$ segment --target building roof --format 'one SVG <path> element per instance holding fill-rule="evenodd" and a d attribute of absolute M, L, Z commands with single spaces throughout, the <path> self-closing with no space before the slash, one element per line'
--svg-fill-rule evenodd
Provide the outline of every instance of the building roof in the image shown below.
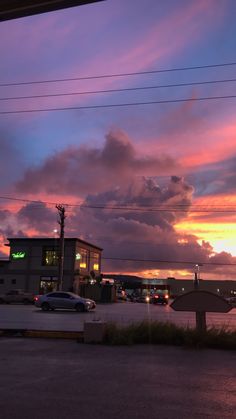
<path fill-rule="evenodd" d="M 42 13 L 49 12 L 61 9 L 73 7 L 91 3 L 103 1 L 104 0 L 1 0 L 0 5 L 0 21 L 2 21 L 14 19 Z"/>
<path fill-rule="evenodd" d="M 37 242 L 44 241 L 52 241 L 54 242 L 59 240 L 59 238 L 45 237 L 44 238 L 40 237 L 40 238 L 20 237 L 14 238 L 8 238 L 6 239 L 10 242 L 22 241 L 39 241 Z M 65 242 L 74 241 L 81 243 L 99 250 L 101 251 L 104 250 L 100 247 L 89 242 L 83 240 L 79 238 L 64 238 Z M 6 246 L 9 246 L 9 244 L 6 244 Z"/>

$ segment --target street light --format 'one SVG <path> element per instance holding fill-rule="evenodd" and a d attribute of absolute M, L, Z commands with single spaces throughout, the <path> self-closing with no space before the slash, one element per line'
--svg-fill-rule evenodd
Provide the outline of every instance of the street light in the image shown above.
<path fill-rule="evenodd" d="M 199 289 L 199 285 L 200 273 L 200 267 L 197 263 L 195 266 L 194 273 L 194 288 L 195 290 Z"/>

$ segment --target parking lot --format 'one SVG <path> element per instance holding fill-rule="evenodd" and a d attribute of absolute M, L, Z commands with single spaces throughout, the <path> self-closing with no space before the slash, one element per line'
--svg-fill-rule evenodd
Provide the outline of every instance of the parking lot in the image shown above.
<path fill-rule="evenodd" d="M 170 306 L 155 305 L 142 303 L 119 302 L 111 304 L 97 304 L 96 310 L 88 313 L 78 313 L 73 311 L 59 310 L 44 312 L 33 305 L 26 306 L 18 304 L 4 305 L 0 305 L 0 328 L 7 328 L 12 329 L 17 328 L 42 330 L 75 331 L 82 331 L 84 327 L 84 322 L 90 320 L 114 321 L 119 324 L 127 324 L 143 320 L 148 320 L 169 321 L 179 325 L 190 326 L 195 326 L 195 313 L 187 312 L 176 312 L 172 310 Z M 207 313 L 207 324 L 210 326 L 236 328 L 236 307 L 226 314 L 218 313 Z"/>

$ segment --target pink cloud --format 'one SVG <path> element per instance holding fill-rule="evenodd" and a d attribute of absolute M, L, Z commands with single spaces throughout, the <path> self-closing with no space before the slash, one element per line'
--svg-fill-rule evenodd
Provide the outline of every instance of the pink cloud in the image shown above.
<path fill-rule="evenodd" d="M 214 163 L 221 160 L 231 157 L 235 154 L 236 150 L 236 124 L 232 123 L 223 122 L 207 129 L 199 135 L 196 136 L 196 143 L 191 142 L 192 146 L 192 154 L 190 150 L 189 155 L 185 156 L 181 159 L 181 163 L 185 166 L 189 167 L 200 166 L 204 164 Z"/>
<path fill-rule="evenodd" d="M 195 42 L 202 40 L 211 27 L 217 27 L 222 20 L 224 15 L 224 5 L 218 5 L 216 10 L 214 0 L 202 0 L 195 2 L 190 2 L 184 9 L 177 7 L 171 10 L 166 17 L 156 22 L 155 26 L 150 26 L 150 29 L 144 33 L 141 30 L 139 36 L 136 32 L 134 41 L 129 35 L 121 47 L 117 41 L 117 52 L 115 56 L 113 47 L 109 50 L 105 49 L 106 58 L 103 61 L 103 54 L 99 52 L 89 64 L 89 68 L 99 68 L 99 73 L 120 72 L 132 70 L 141 71 L 159 62 L 163 63 L 168 61 L 182 52 Z"/>
<path fill-rule="evenodd" d="M 159 121 L 158 126 L 160 133 L 154 138 L 147 138 L 146 141 L 153 153 L 167 153 L 171 156 L 175 156 L 179 163 L 180 170 L 177 174 L 181 174 L 199 170 L 201 171 L 203 166 L 219 162 L 234 157 L 236 150 L 236 125 L 234 121 L 234 116 L 230 114 L 225 118 L 220 115 L 218 119 L 213 119 L 208 105 L 206 104 L 199 108 L 197 102 L 191 101 L 174 107 L 174 109 L 167 112 Z M 141 141 L 139 145 L 139 152 L 145 149 L 145 142 Z"/>

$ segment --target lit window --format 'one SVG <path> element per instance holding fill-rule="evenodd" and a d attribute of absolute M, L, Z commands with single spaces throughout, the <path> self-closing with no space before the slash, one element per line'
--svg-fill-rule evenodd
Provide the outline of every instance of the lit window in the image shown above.
<path fill-rule="evenodd" d="M 81 268 L 86 269 L 87 265 L 85 262 L 81 262 L 80 265 Z"/>
<path fill-rule="evenodd" d="M 45 266 L 57 266 L 58 264 L 58 249 L 54 247 L 45 247 L 43 248 L 43 252 L 42 265 Z"/>
<path fill-rule="evenodd" d="M 91 269 L 95 271 L 99 271 L 99 265 L 100 267 L 99 261 L 100 255 L 98 253 L 92 252 L 91 251 L 90 258 L 90 265 Z"/>
<path fill-rule="evenodd" d="M 77 256 L 79 254 L 80 256 L 79 261 L 79 265 L 81 269 L 87 269 L 88 265 L 88 250 L 80 248 L 78 254 L 77 252 Z"/>

